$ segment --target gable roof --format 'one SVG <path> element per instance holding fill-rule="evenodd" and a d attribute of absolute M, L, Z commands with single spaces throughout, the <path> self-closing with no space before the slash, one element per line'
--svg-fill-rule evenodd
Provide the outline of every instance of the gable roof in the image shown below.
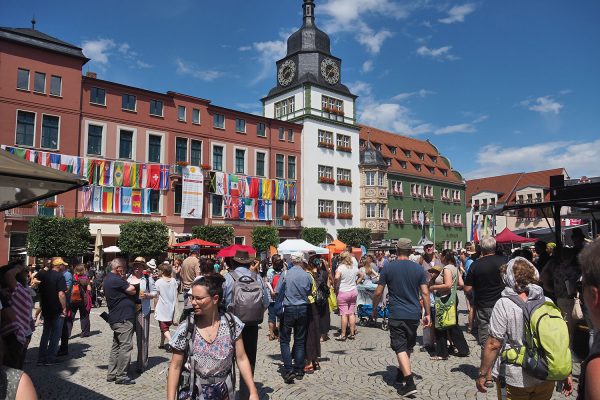
<path fill-rule="evenodd" d="M 74 57 L 84 60 L 84 63 L 90 60 L 83 54 L 83 53 L 81 48 L 67 42 L 63 41 L 31 28 L 18 28 L 0 27 L 0 39 L 18 42 L 25 45 L 36 47 Z"/>
<path fill-rule="evenodd" d="M 534 187 L 549 188 L 550 176 L 562 174 L 566 176 L 566 171 L 562 168 L 553 169 L 533 172 L 524 172 L 469 180 L 465 181 L 467 186 L 466 197 L 467 204 L 470 204 L 473 196 L 484 191 L 499 193 L 497 204 L 504 203 L 508 204 L 515 202 L 517 190 L 527 187 Z M 545 193 L 545 200 L 549 200 L 549 193 Z"/>
<path fill-rule="evenodd" d="M 380 145 L 380 151 L 385 159 L 391 159 L 391 164 L 388 169 L 388 174 L 389 172 L 418 177 L 425 179 L 440 181 L 457 184 L 463 184 L 462 176 L 456 171 L 452 169 L 449 161 L 439 153 L 438 149 L 430 142 L 409 137 L 389 132 L 365 125 L 360 125 L 360 139 L 365 141 L 366 143 L 370 142 L 373 146 Z M 392 148 L 396 148 L 396 153 L 392 154 Z M 423 155 L 422 161 L 418 156 Z M 447 176 L 442 175 L 444 170 Z M 401 165 L 406 164 L 406 169 Z"/>

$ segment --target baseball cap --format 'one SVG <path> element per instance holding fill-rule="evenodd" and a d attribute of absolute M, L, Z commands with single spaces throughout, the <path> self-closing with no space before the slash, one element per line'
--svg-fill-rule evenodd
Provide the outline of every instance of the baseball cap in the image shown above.
<path fill-rule="evenodd" d="M 61 265 L 68 266 L 68 263 L 65 262 L 62 257 L 56 257 L 52 259 L 52 267 Z"/>
<path fill-rule="evenodd" d="M 412 248 L 412 243 L 411 239 L 405 238 L 399 238 L 396 244 L 396 248 L 400 250 L 411 250 Z"/>

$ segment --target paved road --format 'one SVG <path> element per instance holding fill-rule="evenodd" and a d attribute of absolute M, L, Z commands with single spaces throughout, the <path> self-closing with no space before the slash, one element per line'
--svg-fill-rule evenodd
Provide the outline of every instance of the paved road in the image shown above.
<path fill-rule="evenodd" d="M 278 372 L 281 364 L 278 342 L 269 342 L 264 326 L 260 334 L 256 378 L 262 399 L 280 400 L 285 399 L 381 399 L 400 398 L 392 385 L 396 372 L 395 356 L 389 347 L 389 333 L 377 328 L 360 328 L 355 341 L 337 342 L 333 340 L 324 343 L 322 350 L 322 370 L 308 376 L 292 385 L 285 385 Z M 154 320 L 151 334 L 150 357 L 150 369 L 136 379 L 138 384 L 131 386 L 120 386 L 106 382 L 106 374 L 108 354 L 113 337 L 108 326 L 98 315 L 105 309 L 92 309 L 91 323 L 93 336 L 83 339 L 79 337 L 80 332 L 79 321 L 75 322 L 69 350 L 69 358 L 63 364 L 49 367 L 39 367 L 35 366 L 41 327 L 35 331 L 27 358 L 26 371 L 31 375 L 41 399 L 83 399 L 87 400 L 126 399 L 144 400 L 165 399 L 166 373 L 169 358 L 167 353 L 158 349 L 159 329 Z M 477 394 L 473 380 L 478 371 L 480 352 L 472 336 L 466 335 L 473 354 L 467 358 L 452 358 L 446 362 L 431 361 L 427 353 L 416 351 L 413 357 L 413 367 L 419 392 L 415 399 L 495 399 L 495 393 L 490 395 Z M 339 319 L 334 316 L 331 324 L 338 324 Z M 556 393 L 553 399 L 564 398 Z M 575 367 L 575 374 L 579 373 L 579 366 Z M 134 361 L 130 370 L 135 371 Z M 463 324 L 465 315 L 461 313 Z"/>

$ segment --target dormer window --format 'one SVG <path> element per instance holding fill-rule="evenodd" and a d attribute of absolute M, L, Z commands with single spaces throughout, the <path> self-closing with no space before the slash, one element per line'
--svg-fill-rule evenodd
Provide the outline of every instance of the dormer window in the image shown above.
<path fill-rule="evenodd" d="M 420 160 L 424 160 L 424 154 L 422 153 L 416 153 L 418 157 Z"/>
<path fill-rule="evenodd" d="M 388 148 L 391 153 L 391 154 L 395 155 L 397 152 L 397 148 L 393 146 L 388 146 Z"/>
<path fill-rule="evenodd" d="M 406 162 L 401 160 L 397 160 L 397 161 L 401 168 L 405 169 L 407 168 L 407 164 Z"/>
<path fill-rule="evenodd" d="M 391 166 L 391 158 L 384 158 L 385 161 L 388 166 Z"/>
<path fill-rule="evenodd" d="M 435 174 L 435 168 L 431 167 L 428 166 L 427 168 L 431 174 Z"/>
<path fill-rule="evenodd" d="M 409 150 L 403 149 L 404 155 L 409 158 L 411 157 L 411 151 Z"/>
<path fill-rule="evenodd" d="M 413 164 L 414 167 L 417 171 L 421 171 L 421 164 Z"/>
<path fill-rule="evenodd" d="M 441 172 L 443 176 L 448 176 L 448 172 L 447 169 L 440 169 Z"/>
<path fill-rule="evenodd" d="M 431 161 L 436 164 L 437 162 L 437 157 L 435 156 L 430 156 Z"/>

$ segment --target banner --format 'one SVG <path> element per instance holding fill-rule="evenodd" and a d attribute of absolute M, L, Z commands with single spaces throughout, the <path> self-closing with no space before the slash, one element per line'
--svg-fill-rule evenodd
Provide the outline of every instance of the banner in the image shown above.
<path fill-rule="evenodd" d="M 189 219 L 198 219 L 202 218 L 203 200 L 203 173 L 201 168 L 194 166 L 186 166 L 182 172 L 182 196 L 181 217 Z"/>

